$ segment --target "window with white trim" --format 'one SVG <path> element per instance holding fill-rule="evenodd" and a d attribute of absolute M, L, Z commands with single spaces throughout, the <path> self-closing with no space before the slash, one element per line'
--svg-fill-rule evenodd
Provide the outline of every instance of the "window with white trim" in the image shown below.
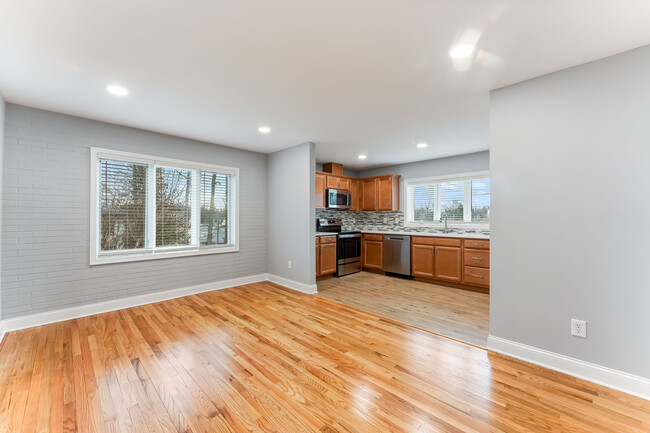
<path fill-rule="evenodd" d="M 438 225 L 445 214 L 449 222 L 475 223 L 477 225 L 488 226 L 490 219 L 490 181 L 488 172 L 480 172 L 454 176 L 436 177 L 405 180 L 404 184 L 406 196 L 405 205 L 405 225 Z"/>
<path fill-rule="evenodd" d="M 91 233 L 90 264 L 97 264 L 238 251 L 237 185 L 239 169 L 233 168 L 92 148 L 91 153 Z"/>

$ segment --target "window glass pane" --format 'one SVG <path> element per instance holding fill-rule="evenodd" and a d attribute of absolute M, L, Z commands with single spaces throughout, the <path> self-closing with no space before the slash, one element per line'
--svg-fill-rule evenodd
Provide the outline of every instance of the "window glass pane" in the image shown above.
<path fill-rule="evenodd" d="M 476 221 L 489 222 L 490 218 L 490 179 L 477 179 L 472 181 L 471 189 L 472 199 L 472 221 Z"/>
<path fill-rule="evenodd" d="M 231 175 L 202 171 L 200 174 L 200 200 L 201 208 L 200 231 L 200 241 L 201 245 L 214 245 L 227 244 L 230 242 L 229 235 L 229 217 L 228 219 L 231 179 Z"/>
<path fill-rule="evenodd" d="M 435 188 L 435 184 L 429 184 L 427 185 L 415 185 L 413 188 L 413 221 L 434 221 Z"/>
<path fill-rule="evenodd" d="M 452 182 L 446 182 L 440 183 L 440 214 L 442 218 L 446 214 L 448 219 L 449 220 L 463 221 L 464 217 L 463 200 L 464 202 L 464 181 L 456 181 Z"/>
<path fill-rule="evenodd" d="M 147 175 L 147 166 L 142 164 L 111 160 L 99 159 L 100 166 L 98 183 L 99 189 L 98 209 L 100 233 L 100 251 L 108 251 L 144 248 L 146 239 Z"/>
<path fill-rule="evenodd" d="M 189 245 L 191 240 L 191 170 L 179 169 L 164 167 L 156 167 L 156 246 L 178 246 Z"/>

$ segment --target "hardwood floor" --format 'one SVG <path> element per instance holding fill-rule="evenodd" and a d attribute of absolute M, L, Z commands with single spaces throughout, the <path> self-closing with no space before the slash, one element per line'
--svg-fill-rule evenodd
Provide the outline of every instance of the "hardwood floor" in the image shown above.
<path fill-rule="evenodd" d="M 363 272 L 339 278 L 333 278 L 318 282 L 318 295 L 409 324 L 443 335 L 485 348 L 489 331 L 489 295 L 481 293 L 381 275 L 367 272 Z"/>
<path fill-rule="evenodd" d="M 269 283 L 259 283 L 8 333 L 0 350 L 0 432 L 234 432 L 255 431 L 282 432 L 650 432 L 650 402 L 545 369 L 493 356 L 484 350 L 394 322 L 321 297 L 294 292 Z"/>

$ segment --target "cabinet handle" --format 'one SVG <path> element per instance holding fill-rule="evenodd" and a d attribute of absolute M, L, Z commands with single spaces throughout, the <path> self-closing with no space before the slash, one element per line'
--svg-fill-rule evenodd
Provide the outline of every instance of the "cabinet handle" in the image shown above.
<path fill-rule="evenodd" d="M 437 255 L 436 254 L 437 247 L 434 247 L 432 251 L 433 256 Z"/>
<path fill-rule="evenodd" d="M 392 207 L 391 206 L 392 201 L 389 201 L 388 203 L 388 207 Z"/>
<path fill-rule="evenodd" d="M 484 244 L 482 243 L 474 243 L 476 242 L 472 243 L 472 245 L 477 246 L 481 246 Z"/>
<path fill-rule="evenodd" d="M 484 278 L 484 276 L 473 274 L 471 274 L 471 276 L 477 278 L 482 278 L 480 279 Z"/>
<path fill-rule="evenodd" d="M 473 260 L 477 260 L 481 261 L 485 259 L 481 257 L 472 257 Z"/>

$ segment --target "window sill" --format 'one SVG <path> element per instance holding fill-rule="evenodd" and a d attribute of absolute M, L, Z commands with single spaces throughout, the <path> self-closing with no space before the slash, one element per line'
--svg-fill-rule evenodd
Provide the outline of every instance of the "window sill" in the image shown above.
<path fill-rule="evenodd" d="M 119 254 L 90 257 L 90 266 L 131 262 L 164 259 L 182 257 L 188 257 L 214 254 L 231 253 L 239 252 L 239 245 L 230 245 L 232 246 L 217 247 L 198 249 L 180 249 L 152 252 L 136 252 L 124 254 Z"/>

